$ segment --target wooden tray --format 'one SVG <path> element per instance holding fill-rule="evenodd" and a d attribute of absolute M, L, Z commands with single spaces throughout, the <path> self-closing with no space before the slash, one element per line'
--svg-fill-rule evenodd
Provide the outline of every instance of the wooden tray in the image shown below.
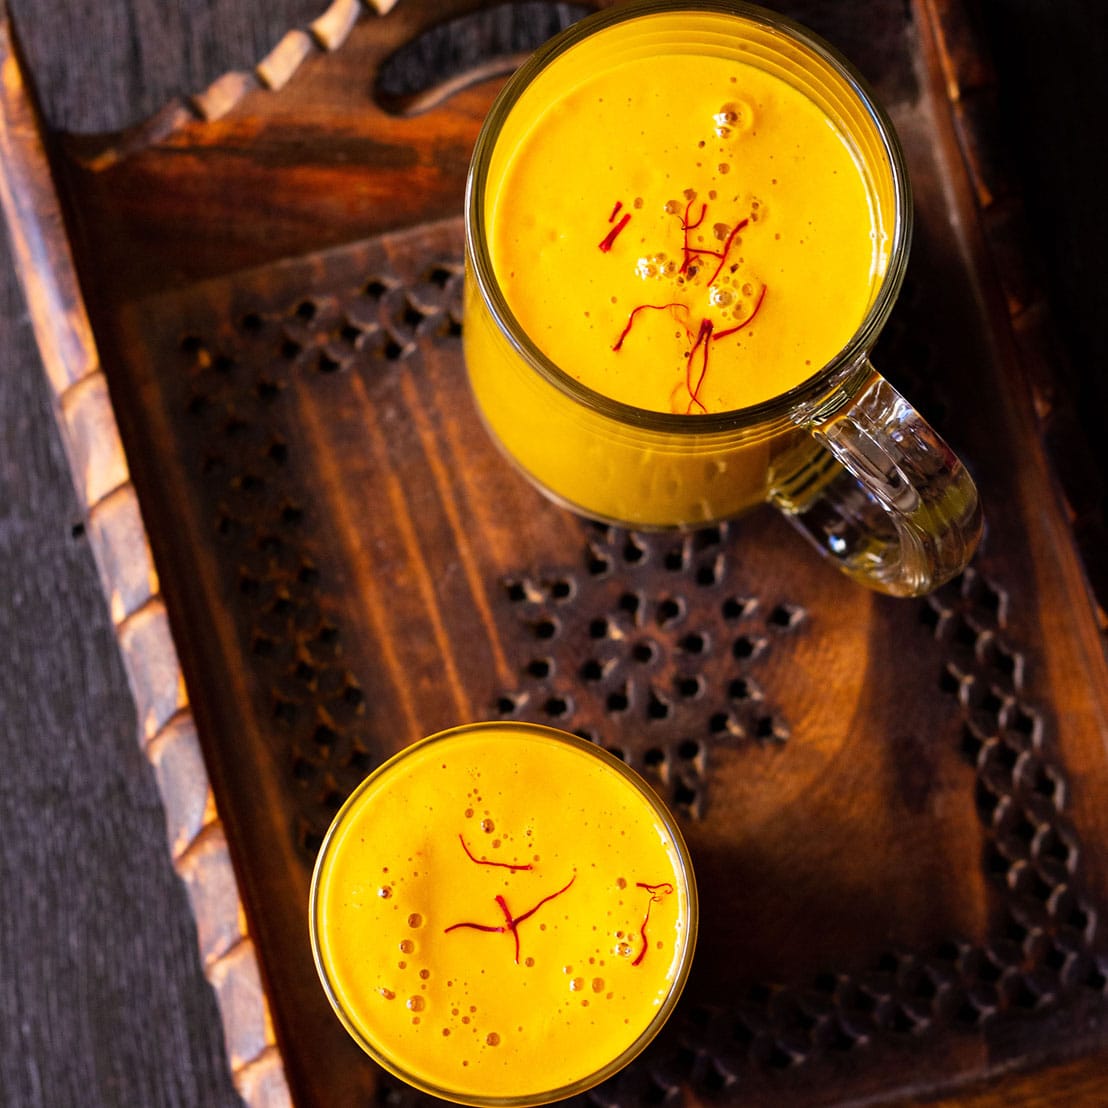
<path fill-rule="evenodd" d="M 770 510 L 687 536 L 646 535 L 588 524 L 546 503 L 504 463 L 482 432 L 468 396 L 460 350 L 461 192 L 469 150 L 502 72 L 527 48 L 588 5 L 495 7 L 458 0 L 446 6 L 406 2 L 384 15 L 337 2 L 313 28 L 292 33 L 252 74 L 235 74 L 128 135 L 62 139 L 51 152 L 68 228 L 37 261 L 46 276 L 36 319 L 156 768 L 163 786 L 176 862 L 193 896 L 201 945 L 224 1013 L 230 1059 L 247 1102 L 325 1106 L 422 1100 L 366 1061 L 331 1014 L 310 961 L 305 912 L 312 859 L 332 814 L 370 767 L 421 735 L 475 717 L 537 719 L 591 736 L 643 771 L 680 817 L 693 854 L 704 904 L 698 959 L 682 1005 L 659 1040 L 630 1068 L 582 1100 L 598 1105 L 871 1103 L 945 1094 L 1003 1069 L 1057 1062 L 1104 1046 L 1108 957 L 1101 917 L 1108 904 L 1107 677 L 1097 606 L 1072 526 L 1073 512 L 1043 446 L 1043 422 L 1062 408 L 1030 295 L 1012 265 L 994 268 L 1018 208 L 1000 203 L 974 96 L 989 85 L 957 5 L 932 0 L 865 7 L 784 6 L 844 49 L 873 81 L 904 139 L 916 191 L 917 229 L 908 282 L 876 361 L 938 426 L 978 478 L 989 520 L 985 546 L 963 577 L 923 601 L 897 601 L 868 594 L 824 566 Z M 24 226 L 49 224 L 51 196 L 40 191 L 21 217 Z M 37 147 L 22 144 L 30 179 Z M 50 323 L 51 303 L 72 326 Z"/>

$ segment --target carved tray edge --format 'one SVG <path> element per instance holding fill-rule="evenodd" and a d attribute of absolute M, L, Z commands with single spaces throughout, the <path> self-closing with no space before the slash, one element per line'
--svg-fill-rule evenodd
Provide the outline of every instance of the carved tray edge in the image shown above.
<path fill-rule="evenodd" d="M 148 118 L 133 124 L 114 136 L 105 136 L 107 144 L 83 151 L 83 143 L 75 138 L 71 155 L 90 169 L 101 170 L 154 143 L 166 139 L 191 122 L 212 123 L 227 115 L 250 93 L 262 89 L 277 93 L 292 79 L 306 59 L 313 54 L 333 52 L 340 48 L 363 13 L 385 16 L 396 4 L 398 0 L 332 0 L 325 11 L 304 26 L 289 29 L 268 54 L 248 70 L 231 70 L 219 76 L 204 89 L 185 97 L 175 97 Z"/>
<path fill-rule="evenodd" d="M 152 769 L 163 805 L 171 864 L 185 888 L 196 925 L 203 972 L 215 995 L 223 1029 L 227 1059 L 235 1086 L 249 1108 L 281 1108 L 292 1103 L 273 1027 L 261 971 L 205 765 L 144 524 L 79 286 L 42 138 L 41 127 L 13 47 L 10 23 L 0 18 L 0 203 L 8 228 L 15 267 L 53 399 L 54 411 L 136 710 L 139 741 Z"/>

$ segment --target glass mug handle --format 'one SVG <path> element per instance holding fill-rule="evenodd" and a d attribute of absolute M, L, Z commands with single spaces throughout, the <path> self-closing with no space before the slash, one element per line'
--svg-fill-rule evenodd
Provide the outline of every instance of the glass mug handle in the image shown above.
<path fill-rule="evenodd" d="M 774 490 L 770 498 L 801 533 L 850 577 L 878 591 L 901 597 L 924 595 L 958 574 L 971 558 L 982 534 L 983 518 L 976 486 L 960 460 L 921 415 L 866 361 L 864 384 L 839 406 L 810 416 L 801 424 L 838 464 L 807 498 Z"/>

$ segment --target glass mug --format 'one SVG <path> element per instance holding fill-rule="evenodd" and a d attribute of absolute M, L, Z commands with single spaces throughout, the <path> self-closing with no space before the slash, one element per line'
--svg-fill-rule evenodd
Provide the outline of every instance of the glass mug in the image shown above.
<path fill-rule="evenodd" d="M 749 4 L 645 2 L 603 10 L 573 25 L 539 49 L 507 82 L 491 109 L 476 144 L 467 185 L 464 347 L 468 376 L 479 412 L 491 436 L 529 479 L 553 500 L 589 518 L 644 529 L 690 528 L 726 520 L 768 500 L 850 577 L 881 592 L 902 596 L 923 595 L 962 571 L 977 546 L 983 523 L 976 486 L 959 459 L 914 409 L 873 367 L 868 356 L 898 294 L 906 266 L 911 232 L 911 198 L 904 158 L 890 123 L 851 66 L 803 27 Z M 491 219 L 513 151 L 550 107 L 600 68 L 671 53 L 740 60 L 784 81 L 817 106 L 845 142 L 864 179 L 877 258 L 855 332 L 828 362 L 777 394 L 725 412 L 658 411 L 613 398 L 577 380 L 579 365 L 557 364 L 541 350 L 510 307 L 490 254 Z M 612 211 L 609 249 L 631 212 L 618 221 Z M 684 216 L 687 264 L 690 214 Z"/>
<path fill-rule="evenodd" d="M 614 755 L 578 737 L 543 725 L 492 721 L 456 727 L 411 744 L 368 776 L 337 814 L 318 854 L 310 891 L 310 936 L 317 969 L 331 1004 L 354 1040 L 385 1069 L 425 1092 L 459 1103 L 497 1108 L 541 1104 L 583 1092 L 631 1062 L 664 1025 L 682 992 L 695 950 L 698 920 L 697 891 L 690 858 L 676 821 L 649 785 Z"/>

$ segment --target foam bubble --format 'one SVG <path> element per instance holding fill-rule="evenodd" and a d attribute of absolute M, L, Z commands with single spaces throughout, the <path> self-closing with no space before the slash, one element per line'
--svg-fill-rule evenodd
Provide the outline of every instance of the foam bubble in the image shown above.
<path fill-rule="evenodd" d="M 749 104 L 741 100 L 734 100 L 724 103 L 713 116 L 714 132 L 717 138 L 725 139 L 736 133 L 748 130 L 753 125 L 753 112 Z"/>

